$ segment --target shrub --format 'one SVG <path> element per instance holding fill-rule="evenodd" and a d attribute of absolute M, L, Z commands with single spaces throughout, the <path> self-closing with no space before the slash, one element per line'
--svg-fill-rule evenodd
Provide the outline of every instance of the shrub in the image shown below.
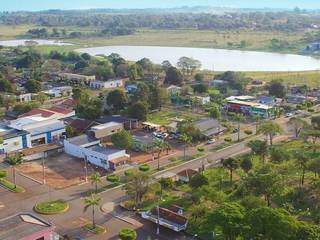
<path fill-rule="evenodd" d="M 124 173 L 126 177 L 128 177 L 132 175 L 134 171 L 133 169 L 129 169 L 124 172 Z"/>
<path fill-rule="evenodd" d="M 143 172 L 146 172 L 150 170 L 150 166 L 147 164 L 141 164 L 143 165 L 139 166 L 139 170 Z"/>
<path fill-rule="evenodd" d="M 122 229 L 119 233 L 119 238 L 122 240 L 136 240 L 137 238 L 137 234 L 135 230 L 131 229 Z"/>
<path fill-rule="evenodd" d="M 226 142 L 232 142 L 232 138 L 231 137 L 227 137 L 223 140 Z"/>
<path fill-rule="evenodd" d="M 170 162 L 174 162 L 178 161 L 178 158 L 176 157 L 170 157 L 169 160 Z"/>
<path fill-rule="evenodd" d="M 113 183 L 117 182 L 121 181 L 120 180 L 119 176 L 115 175 L 109 175 L 108 177 L 107 175 L 107 180 Z"/>
<path fill-rule="evenodd" d="M 253 131 L 252 133 L 252 130 L 245 130 L 244 133 L 248 135 L 252 135 Z"/>
<path fill-rule="evenodd" d="M 308 112 L 314 112 L 315 110 L 310 108 L 309 107 Z"/>

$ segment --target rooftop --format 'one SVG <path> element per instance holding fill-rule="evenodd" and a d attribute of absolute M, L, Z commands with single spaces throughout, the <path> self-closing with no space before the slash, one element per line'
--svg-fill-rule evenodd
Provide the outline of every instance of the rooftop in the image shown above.
<path fill-rule="evenodd" d="M 177 173 L 178 176 L 187 177 L 191 177 L 199 172 L 195 171 L 197 170 L 190 169 L 187 169 L 183 170 Z"/>
<path fill-rule="evenodd" d="M 5 125 L 0 125 L 0 137 L 4 139 L 4 140 L 16 137 L 27 134 L 27 132 L 22 130 L 19 130 L 8 127 Z"/>
<path fill-rule="evenodd" d="M 116 153 L 120 151 L 121 151 L 123 150 L 115 149 L 116 148 L 103 147 L 99 145 L 95 145 L 91 147 L 86 148 L 96 152 L 106 155 L 110 155 Z"/>
<path fill-rule="evenodd" d="M 91 130 L 100 130 L 112 127 L 115 127 L 121 125 L 121 123 L 115 122 L 108 122 L 108 123 L 97 125 L 91 128 Z"/>
<path fill-rule="evenodd" d="M 80 146 L 83 145 L 90 143 L 97 142 L 99 142 L 99 140 L 95 138 L 85 134 L 83 135 L 82 135 L 68 139 L 68 141 L 72 144 Z"/>
<path fill-rule="evenodd" d="M 137 119 L 129 118 L 118 115 L 106 115 L 102 117 L 95 121 L 99 122 L 97 123 L 102 123 L 102 124 L 110 122 L 124 123 L 130 121 L 137 121 Z"/>
<path fill-rule="evenodd" d="M 42 219 L 30 213 L 22 213 L 6 218 L 0 220 L 0 239 L 7 240 L 13 240 L 24 239 L 24 238 L 41 231 L 53 229 L 53 226 L 49 223 Z"/>

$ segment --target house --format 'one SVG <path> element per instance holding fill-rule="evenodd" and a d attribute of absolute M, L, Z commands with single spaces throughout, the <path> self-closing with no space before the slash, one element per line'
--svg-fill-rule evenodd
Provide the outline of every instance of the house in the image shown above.
<path fill-rule="evenodd" d="M 189 183 L 190 179 L 195 175 L 198 173 L 198 172 L 192 169 L 186 169 L 184 170 L 183 170 L 177 173 L 178 180 L 184 183 Z"/>
<path fill-rule="evenodd" d="M 231 96 L 226 99 L 226 104 L 224 108 L 228 111 L 231 112 L 240 113 L 246 115 L 258 115 L 262 117 L 267 119 L 273 117 L 275 114 L 275 110 L 274 106 L 271 106 L 257 102 L 256 98 L 255 98 L 251 96 Z"/>
<path fill-rule="evenodd" d="M 31 146 L 30 145 L 29 141 L 24 139 L 24 144 L 26 147 L 30 147 L 44 144 L 48 144 L 53 142 L 58 141 L 64 136 L 66 132 L 65 129 L 65 125 L 62 121 L 54 119 L 50 119 L 39 116 L 27 116 L 11 121 L 9 127 L 21 131 L 27 131 L 30 135 Z"/>
<path fill-rule="evenodd" d="M 96 125 L 96 123 L 94 121 L 82 119 L 76 118 L 77 119 L 69 118 L 68 119 L 64 119 L 64 121 L 67 125 L 71 127 L 73 131 L 77 134 L 81 133 L 82 134 L 86 132 L 88 130 L 94 125 Z"/>
<path fill-rule="evenodd" d="M 287 94 L 286 96 L 286 100 L 288 103 L 297 104 L 301 104 L 307 101 L 308 100 L 312 99 L 305 96 L 306 95 L 298 94 Z"/>
<path fill-rule="evenodd" d="M 164 173 L 163 173 L 155 177 L 157 180 L 164 179 L 169 179 L 173 181 L 174 182 L 178 181 L 178 179 L 177 174 L 176 174 L 172 172 L 166 172 Z"/>
<path fill-rule="evenodd" d="M 209 104 L 211 100 L 210 96 L 195 96 L 195 97 L 199 102 L 201 105 Z"/>
<path fill-rule="evenodd" d="M 171 95 L 179 95 L 181 92 L 181 87 L 176 86 L 174 85 L 170 85 L 170 86 L 166 88 L 168 94 Z"/>
<path fill-rule="evenodd" d="M 222 134 L 226 129 L 226 128 L 222 126 L 218 120 L 210 118 L 211 119 L 204 119 L 199 121 L 195 123 L 195 125 L 200 131 L 203 136 L 208 139 L 220 134 Z"/>
<path fill-rule="evenodd" d="M 32 94 L 30 93 L 26 93 L 22 94 L 17 94 L 16 97 L 18 102 L 28 102 L 32 101 Z"/>
<path fill-rule="evenodd" d="M 135 84 L 130 84 L 125 87 L 127 93 L 131 94 L 135 92 L 138 88 L 139 87 Z"/>
<path fill-rule="evenodd" d="M 25 149 L 31 146 L 31 142 L 30 135 L 27 131 L 14 129 L 9 127 L 5 125 L 0 125 L 0 137 L 3 141 L 0 145 L 0 155 L 3 154 L 14 152 L 24 149 Z"/>
<path fill-rule="evenodd" d="M 49 240 L 56 239 L 59 237 L 54 232 L 55 227 L 50 223 L 39 217 L 33 214 L 29 213 L 21 213 L 14 215 L 0 220 L 0 239 L 5 240 Z"/>
<path fill-rule="evenodd" d="M 258 95 L 257 100 L 259 103 L 271 106 L 275 106 L 277 103 L 277 99 L 275 97 L 271 96 L 259 96 Z"/>
<path fill-rule="evenodd" d="M 23 114 L 19 116 L 20 118 L 33 116 L 37 117 L 37 116 L 49 119 L 54 119 L 58 120 L 67 118 L 75 116 L 75 111 L 73 110 L 64 108 L 60 106 L 55 106 L 48 109 L 38 108 L 33 109 L 28 112 Z"/>
<path fill-rule="evenodd" d="M 133 149 L 136 151 L 149 152 L 151 151 L 153 147 L 154 138 L 151 134 L 145 133 L 147 134 L 138 133 L 140 134 L 136 133 L 131 137 L 133 137 L 133 141 L 134 141 L 133 145 Z"/>
<path fill-rule="evenodd" d="M 64 97 L 71 96 L 72 94 L 72 87 L 70 86 L 62 86 L 58 87 L 55 87 L 43 92 L 44 93 L 53 98 Z"/>
<path fill-rule="evenodd" d="M 98 123 L 103 124 L 111 122 L 114 122 L 119 123 L 123 125 L 124 129 L 129 130 L 135 129 L 139 127 L 139 120 L 137 119 L 124 117 L 119 115 L 106 115 L 95 121 Z"/>
<path fill-rule="evenodd" d="M 209 85 L 210 87 L 214 87 L 217 88 L 221 86 L 229 84 L 228 83 L 228 81 L 216 79 L 215 79 L 211 81 Z"/>
<path fill-rule="evenodd" d="M 125 150 L 121 150 L 109 147 L 102 147 L 100 144 L 100 140 L 88 135 L 83 135 L 64 140 L 64 149 L 66 153 L 70 155 L 75 157 L 84 159 L 90 163 L 102 168 L 107 169 L 116 170 L 117 167 L 126 164 L 126 163 L 130 157 Z"/>
<path fill-rule="evenodd" d="M 124 80 L 122 79 L 109 79 L 111 80 L 103 81 L 96 81 L 98 80 L 92 81 L 90 83 L 90 88 L 95 89 L 108 89 L 119 88 L 124 86 Z"/>
<path fill-rule="evenodd" d="M 108 122 L 108 123 L 97 125 L 90 128 L 89 133 L 93 136 L 98 139 L 104 139 L 124 129 L 124 128 L 123 124 L 115 122 Z"/>
<path fill-rule="evenodd" d="M 188 219 L 184 216 L 183 215 L 183 209 L 177 206 L 176 206 L 169 208 L 163 208 L 158 206 L 156 207 L 155 207 L 149 211 L 143 212 L 141 213 L 141 217 L 155 223 L 167 228 L 168 228 L 176 232 L 178 232 L 186 230 L 188 222 Z"/>
<path fill-rule="evenodd" d="M 72 82 L 77 83 L 84 83 L 88 84 L 92 81 L 95 81 L 96 79 L 96 77 L 94 76 L 89 76 L 77 74 L 69 73 L 61 73 L 57 75 L 63 80 L 66 79 Z"/>

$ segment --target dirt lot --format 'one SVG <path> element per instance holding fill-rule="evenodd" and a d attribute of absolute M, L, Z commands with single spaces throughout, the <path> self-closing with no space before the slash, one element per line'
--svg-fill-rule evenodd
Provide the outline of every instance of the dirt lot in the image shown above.
<path fill-rule="evenodd" d="M 61 189 L 69 187 L 84 182 L 85 178 L 84 161 L 81 159 L 75 158 L 64 153 L 55 156 L 51 156 L 45 159 L 45 171 L 46 181 L 48 185 L 56 189 Z M 17 167 L 17 170 L 21 172 L 21 173 L 39 181 L 42 182 L 43 176 L 42 160 L 38 161 L 34 161 L 27 163 L 25 163 Z M 102 175 L 103 170 L 89 164 L 88 165 L 88 175 L 92 174 L 95 171 L 99 171 Z"/>

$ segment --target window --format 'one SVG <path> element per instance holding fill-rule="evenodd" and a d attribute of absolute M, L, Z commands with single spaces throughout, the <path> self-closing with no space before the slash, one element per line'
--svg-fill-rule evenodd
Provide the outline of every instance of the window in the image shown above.
<path fill-rule="evenodd" d="M 42 237 L 37 239 L 35 240 L 44 240 L 46 238 Z"/>

